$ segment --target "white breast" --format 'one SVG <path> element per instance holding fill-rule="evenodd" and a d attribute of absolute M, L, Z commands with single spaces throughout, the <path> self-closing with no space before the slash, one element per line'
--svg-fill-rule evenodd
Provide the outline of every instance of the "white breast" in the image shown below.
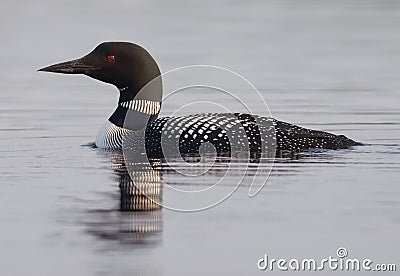
<path fill-rule="evenodd" d="M 123 128 L 117 126 L 107 120 L 105 124 L 103 126 L 99 131 L 96 137 L 95 144 L 98 148 L 117 149 L 121 148 L 122 146 L 122 139 L 123 135 L 127 130 Z"/>

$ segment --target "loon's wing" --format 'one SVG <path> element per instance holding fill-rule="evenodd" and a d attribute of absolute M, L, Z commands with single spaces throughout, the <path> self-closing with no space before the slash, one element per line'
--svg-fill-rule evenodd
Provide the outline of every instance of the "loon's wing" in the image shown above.
<path fill-rule="evenodd" d="M 309 129 L 301 127 L 295 125 L 280 121 L 274 120 L 275 131 L 277 139 L 277 148 L 281 150 L 295 151 L 299 151 L 316 148 L 327 149 L 343 149 L 348 148 L 354 146 L 361 145 L 361 143 L 352 140 L 343 135 L 336 135 L 331 133 Z"/>

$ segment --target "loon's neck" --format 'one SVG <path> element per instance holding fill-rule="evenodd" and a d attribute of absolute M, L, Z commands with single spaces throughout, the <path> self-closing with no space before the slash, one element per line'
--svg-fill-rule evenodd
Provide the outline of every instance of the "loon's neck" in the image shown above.
<path fill-rule="evenodd" d="M 161 100 L 162 90 L 161 81 L 156 81 L 151 83 L 150 83 L 138 91 L 128 86 L 119 88 L 120 94 L 117 107 L 109 119 L 110 122 L 119 127 L 133 130 L 137 130 L 146 127 L 147 123 L 157 119 L 161 106 Z"/>

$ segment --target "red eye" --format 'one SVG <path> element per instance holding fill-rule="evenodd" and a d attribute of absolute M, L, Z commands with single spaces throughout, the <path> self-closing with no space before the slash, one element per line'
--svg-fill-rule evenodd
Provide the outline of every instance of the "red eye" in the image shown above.
<path fill-rule="evenodd" d="M 115 61 L 115 56 L 111 55 L 109 55 L 106 57 L 106 61 L 110 63 L 111 63 Z"/>

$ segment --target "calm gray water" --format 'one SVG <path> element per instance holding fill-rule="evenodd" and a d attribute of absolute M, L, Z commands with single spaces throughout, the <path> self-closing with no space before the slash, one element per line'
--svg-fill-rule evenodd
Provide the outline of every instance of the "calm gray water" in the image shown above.
<path fill-rule="evenodd" d="M 345 247 L 353 258 L 370 258 L 376 263 L 399 263 L 400 197 L 400 77 L 400 1 L 367 0 L 297 1 L 280 0 L 276 1 L 200 1 L 191 4 L 176 1 L 5 1 L 0 12 L 0 110 L 1 168 L 0 205 L 0 275 L 254 275 L 279 273 L 257 270 L 257 260 L 267 254 L 273 258 L 323 258 L 336 255 L 337 248 Z M 261 91 L 275 118 L 312 128 L 344 134 L 369 145 L 352 149 L 316 153 L 293 160 L 279 160 L 262 192 L 254 198 L 249 198 L 245 187 L 240 188 L 231 198 L 214 208 L 199 213 L 181 213 L 164 209 L 147 212 L 121 212 L 121 174 L 117 174 L 112 156 L 83 145 L 93 141 L 98 130 L 113 110 L 118 94 L 114 88 L 81 76 L 50 75 L 36 72 L 39 67 L 80 56 L 88 52 L 100 42 L 110 40 L 133 41 L 146 47 L 154 56 L 164 72 L 182 66 L 194 64 L 211 64 L 234 70 L 250 80 Z M 210 174 L 189 182 L 173 171 L 162 169 L 163 181 L 171 184 L 190 187 L 214 181 L 218 174 Z"/>

